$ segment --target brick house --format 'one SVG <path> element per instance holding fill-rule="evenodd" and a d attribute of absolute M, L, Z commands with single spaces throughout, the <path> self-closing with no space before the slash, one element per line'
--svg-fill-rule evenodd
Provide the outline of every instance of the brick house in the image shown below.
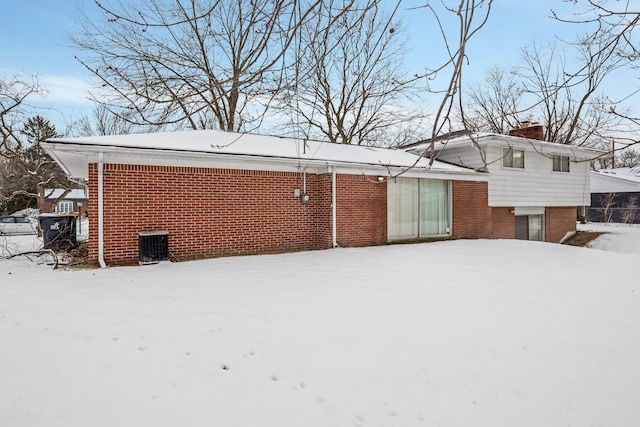
<path fill-rule="evenodd" d="M 205 130 L 193 131 L 47 140 L 42 146 L 72 178 L 88 179 L 89 247 L 89 260 L 100 265 L 137 263 L 140 258 L 140 233 L 167 232 L 170 258 L 181 260 L 222 256 L 385 244 L 389 242 L 433 238 L 492 237 L 483 216 L 487 198 L 487 174 L 440 162 L 429 165 L 427 160 L 402 150 L 334 144 L 266 136 Z M 387 179 L 403 171 L 402 177 Z"/>
<path fill-rule="evenodd" d="M 438 139 L 435 144 L 438 159 L 474 169 L 488 172 L 488 191 L 484 215 L 489 228 L 489 235 L 494 238 L 511 238 L 552 242 L 559 242 L 576 230 L 576 208 L 590 204 L 589 172 L 590 160 L 602 155 L 601 151 L 546 142 L 542 126 L 525 124 L 514 129 L 507 135 L 487 133 L 468 134 L 461 132 Z M 419 154 L 429 146 L 429 140 L 403 146 L 410 152 Z"/>
<path fill-rule="evenodd" d="M 77 213 L 81 215 L 86 215 L 88 198 L 86 193 L 86 189 L 45 189 L 45 204 L 44 208 L 40 208 L 40 212 L 53 212 L 62 214 L 73 213 Z"/>

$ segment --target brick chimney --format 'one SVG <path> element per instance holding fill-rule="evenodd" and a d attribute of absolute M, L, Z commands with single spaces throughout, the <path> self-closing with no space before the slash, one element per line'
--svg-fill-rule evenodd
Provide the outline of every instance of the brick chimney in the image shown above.
<path fill-rule="evenodd" d="M 512 136 L 544 141 L 544 131 L 543 126 L 536 122 L 531 123 L 527 121 L 526 122 L 522 122 L 513 129 L 509 131 L 509 135 Z"/>

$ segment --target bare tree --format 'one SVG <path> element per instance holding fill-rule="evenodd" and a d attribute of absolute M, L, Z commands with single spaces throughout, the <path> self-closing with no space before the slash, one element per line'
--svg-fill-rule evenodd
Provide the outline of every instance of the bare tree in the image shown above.
<path fill-rule="evenodd" d="M 588 32 L 577 41 L 590 44 L 589 57 L 593 59 L 593 67 L 586 62 L 582 69 L 578 70 L 574 76 L 570 76 L 572 81 L 588 78 L 590 74 L 601 75 L 608 72 L 607 67 L 615 67 L 624 66 L 636 68 L 640 53 L 637 42 L 638 30 L 640 22 L 640 9 L 630 1 L 605 0 L 571 0 L 576 6 L 575 13 L 569 17 L 560 17 L 552 11 L 554 18 L 559 21 L 575 25 Z M 609 96 L 605 97 L 607 105 L 607 113 L 636 130 L 640 127 L 640 117 L 620 106 L 623 102 L 638 94 L 639 90 L 637 85 L 629 85 L 629 92 L 614 100 Z M 640 143 L 637 136 L 625 137 L 626 143 L 613 150 L 613 154 Z M 605 70 L 596 70 L 598 63 L 606 65 Z M 620 140 L 620 133 L 616 137 Z"/>
<path fill-rule="evenodd" d="M 622 223 L 630 225 L 630 224 L 634 224 L 640 210 L 640 208 L 638 205 L 638 196 L 631 196 L 624 205 L 621 211 L 621 217 Z"/>
<path fill-rule="evenodd" d="M 93 93 L 94 100 L 131 123 L 145 125 L 170 125 L 195 129 L 214 128 L 231 131 L 252 130 L 259 126 L 274 96 L 284 83 L 284 57 L 299 27 L 315 10 L 320 0 L 305 3 L 295 0 L 231 0 L 143 0 L 135 2 L 95 3 L 104 13 L 104 20 L 97 20 L 84 15 L 82 32 L 72 37 L 73 44 L 85 52 L 79 60 L 96 79 L 101 88 Z M 123 111 L 131 111 L 134 115 L 130 116 Z"/>
<path fill-rule="evenodd" d="M 13 149 L 20 144 L 20 140 L 18 136 L 18 132 L 22 125 L 23 120 L 28 111 L 27 98 L 35 94 L 44 94 L 44 90 L 38 84 L 37 78 L 33 77 L 29 82 L 14 75 L 12 76 L 0 76 L 0 148 L 5 149 Z"/>
<path fill-rule="evenodd" d="M 26 191 L 28 175 L 19 167 L 20 153 L 23 149 L 23 144 L 20 132 L 26 115 L 30 110 L 26 99 L 35 94 L 44 94 L 43 89 L 39 86 L 37 78 L 33 77 L 29 81 L 14 75 L 0 77 L 0 139 L 0 204 L 2 210 L 15 211 L 29 204 L 33 192 Z"/>
<path fill-rule="evenodd" d="M 570 70 L 565 51 L 558 48 L 557 42 L 541 46 L 535 42 L 522 49 L 521 65 L 508 70 L 497 68 L 490 70 L 483 84 L 474 86 L 468 91 L 470 120 L 473 128 L 500 133 L 506 133 L 521 121 L 538 120 L 544 127 L 544 137 L 546 141 L 580 146 L 597 147 L 606 139 L 606 134 L 620 125 L 620 120 L 610 114 L 611 105 L 605 95 L 599 92 L 606 77 L 623 64 L 621 59 L 614 56 L 612 51 L 603 51 L 600 47 L 602 41 L 584 36 L 577 42 L 570 45 L 572 54 L 576 56 L 577 70 Z"/>
<path fill-rule="evenodd" d="M 617 154 L 615 160 L 615 167 L 635 167 L 640 166 L 640 152 L 636 150 L 628 149 Z"/>
<path fill-rule="evenodd" d="M 114 113 L 103 105 L 96 103 L 90 116 L 83 116 L 79 119 L 69 124 L 66 129 L 65 134 L 69 136 L 84 136 L 115 135 L 130 134 L 136 132 L 152 132 L 162 130 L 162 126 L 143 126 L 132 124 L 133 114 L 131 111 L 123 111 L 119 114 Z"/>
<path fill-rule="evenodd" d="M 424 117 L 425 113 L 400 104 L 411 99 L 415 85 L 414 79 L 403 76 L 401 69 L 405 40 L 402 26 L 394 18 L 399 2 L 393 11 L 385 12 L 380 0 L 356 1 L 346 7 L 342 1 L 324 0 L 316 15 L 303 26 L 296 44 L 297 49 L 288 56 L 295 65 L 293 71 L 293 83 L 281 98 L 281 106 L 289 119 L 288 128 L 293 128 L 295 134 L 308 138 L 321 139 L 336 143 L 366 145 L 392 145 L 409 136 L 403 125 Z"/>
<path fill-rule="evenodd" d="M 472 84 L 466 93 L 469 100 L 467 106 L 467 124 L 472 131 L 481 131 L 502 134 L 513 128 L 524 119 L 517 117 L 521 109 L 521 98 L 523 93 L 516 70 L 509 70 L 496 66 L 489 70 L 483 82 Z"/>
<path fill-rule="evenodd" d="M 430 159 L 430 165 L 436 160 L 435 143 L 439 136 L 451 133 L 456 126 L 454 114 L 456 108 L 460 113 L 459 119 L 468 130 L 468 122 L 463 104 L 462 88 L 463 76 L 463 68 L 467 60 L 467 46 L 469 42 L 485 25 L 491 12 L 493 0 L 461 0 L 454 6 L 448 6 L 443 1 L 441 5 L 445 14 L 454 15 L 457 21 L 457 26 L 444 26 L 440 13 L 433 4 L 428 3 L 423 7 L 430 12 L 435 19 L 440 30 L 447 53 L 447 60 L 443 63 L 427 70 L 426 74 L 415 76 L 420 79 L 424 78 L 427 82 L 438 81 L 440 76 L 445 75 L 443 86 L 429 83 L 427 90 L 442 96 L 442 100 L 437 107 L 432 123 L 430 143 L 422 154 Z"/>
<path fill-rule="evenodd" d="M 612 219 L 614 209 L 617 205 L 616 198 L 616 193 L 609 193 L 600 197 L 600 204 L 602 209 L 603 215 L 603 219 L 604 223 L 610 223 Z"/>
<path fill-rule="evenodd" d="M 53 194 L 46 194 L 47 187 L 51 190 L 61 188 L 67 190 L 59 195 L 58 199 L 63 198 L 68 192 L 70 188 L 74 188 L 78 185 L 70 182 L 66 175 L 49 155 L 41 148 L 40 143 L 48 139 L 60 136 L 53 125 L 41 116 L 36 115 L 27 119 L 18 135 L 14 135 L 14 143 L 6 145 L 0 153 L 4 159 L 5 167 L 0 173 L 2 181 L 2 195 L 10 210 L 17 210 L 35 206 L 33 200 L 37 202 L 35 205 L 42 210 L 45 206 L 45 200 Z M 58 200 L 53 203 L 54 207 Z"/>
<path fill-rule="evenodd" d="M 614 51 L 617 56 L 633 61 L 640 59 L 640 51 L 636 42 L 637 29 L 640 22 L 640 9 L 631 9 L 636 5 L 629 1 L 607 0 L 569 0 L 577 6 L 576 12 L 569 18 L 560 17 L 552 10 L 553 18 L 566 23 L 586 25 L 592 37 L 596 37 L 602 39 L 601 51 Z"/>

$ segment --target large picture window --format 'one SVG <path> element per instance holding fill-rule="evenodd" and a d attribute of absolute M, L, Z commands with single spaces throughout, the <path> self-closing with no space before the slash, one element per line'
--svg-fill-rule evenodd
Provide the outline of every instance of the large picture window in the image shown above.
<path fill-rule="evenodd" d="M 397 178 L 388 182 L 388 239 L 402 239 L 448 235 L 450 231 L 450 212 L 449 181 L 428 179 Z"/>

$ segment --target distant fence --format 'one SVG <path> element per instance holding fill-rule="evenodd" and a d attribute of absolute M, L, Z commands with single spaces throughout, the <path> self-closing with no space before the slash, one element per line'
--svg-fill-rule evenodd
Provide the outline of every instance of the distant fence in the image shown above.
<path fill-rule="evenodd" d="M 586 216 L 588 221 L 597 222 L 627 223 L 630 224 L 640 224 L 640 193 L 592 193 L 591 198 L 591 206 L 587 209 Z M 578 216 L 580 217 L 581 213 L 579 208 Z M 632 204 L 635 198 L 635 206 Z"/>

